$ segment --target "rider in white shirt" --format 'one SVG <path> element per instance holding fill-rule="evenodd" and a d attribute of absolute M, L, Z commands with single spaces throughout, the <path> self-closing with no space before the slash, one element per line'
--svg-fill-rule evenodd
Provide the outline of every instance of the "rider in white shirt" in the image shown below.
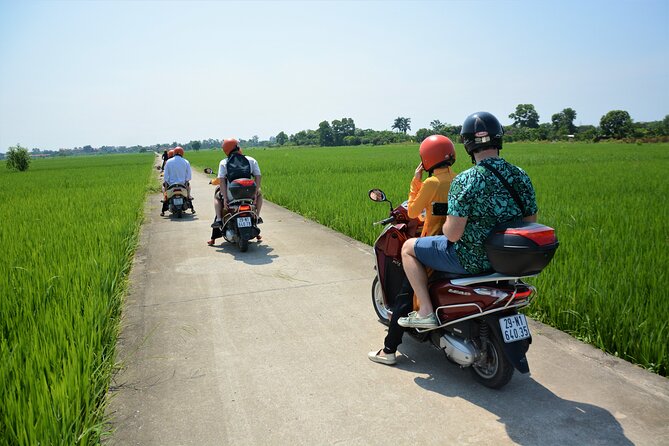
<path fill-rule="evenodd" d="M 179 183 L 180 184 L 188 184 L 192 177 L 191 167 L 189 162 L 183 158 L 184 150 L 180 147 L 176 147 L 174 150 L 174 156 L 165 163 L 164 180 L 168 187 L 173 184 Z M 190 185 L 189 188 L 189 197 L 190 195 Z"/>
<path fill-rule="evenodd" d="M 166 191 L 172 184 L 183 184 L 186 186 L 188 194 L 188 200 L 192 200 L 191 193 L 190 181 L 192 178 L 192 173 L 190 164 L 187 160 L 183 158 L 184 150 L 181 146 L 174 149 L 174 156 L 165 163 L 163 190 Z M 167 209 L 167 201 L 165 199 L 161 213 L 161 217 Z"/>

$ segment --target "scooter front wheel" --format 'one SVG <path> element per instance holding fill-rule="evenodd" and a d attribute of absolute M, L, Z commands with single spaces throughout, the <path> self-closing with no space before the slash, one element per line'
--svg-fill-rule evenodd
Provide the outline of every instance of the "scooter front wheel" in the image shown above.
<path fill-rule="evenodd" d="M 509 382 L 514 372 L 514 367 L 505 355 L 503 346 L 498 338 L 491 334 L 491 336 L 480 338 L 480 344 L 482 355 L 481 359 L 473 364 L 470 370 L 475 380 L 487 387 L 495 389 L 499 389 Z"/>
<path fill-rule="evenodd" d="M 389 310 L 386 306 L 383 291 L 377 276 L 375 278 L 372 285 L 372 303 L 375 311 L 379 319 L 379 321 L 385 325 L 389 325 L 390 321 L 390 314 Z"/>

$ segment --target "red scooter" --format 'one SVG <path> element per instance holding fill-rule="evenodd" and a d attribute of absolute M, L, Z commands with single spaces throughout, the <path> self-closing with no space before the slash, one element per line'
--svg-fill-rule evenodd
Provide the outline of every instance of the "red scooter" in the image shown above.
<path fill-rule="evenodd" d="M 522 373 L 529 373 L 529 368 L 525 354 L 532 340 L 526 317 L 518 310 L 530 304 L 537 292 L 534 287 L 524 282 L 522 278 L 536 276 L 551 260 L 558 245 L 554 229 L 535 223 L 517 223 L 495 229 L 486 242 L 488 256 L 495 270 L 485 274 L 465 276 L 436 271 L 430 275 L 428 287 L 439 327 L 427 329 L 406 329 L 407 333 L 422 341 L 430 340 L 435 347 L 443 351 L 448 359 L 462 367 L 470 367 L 474 379 L 488 387 L 498 389 L 507 384 L 516 369 Z M 373 224 L 386 225 L 375 243 L 376 273 L 372 288 L 372 301 L 376 313 L 382 323 L 389 324 L 396 298 L 406 278 L 402 265 L 401 248 L 406 239 L 420 236 L 422 225 L 419 219 L 409 219 L 406 202 L 394 208 L 381 189 L 373 189 L 368 192 L 371 200 L 378 202 L 387 201 L 390 205 L 390 217 Z M 446 203 L 433 203 L 433 214 L 445 215 Z"/>
<path fill-rule="evenodd" d="M 236 179 L 228 184 L 228 190 L 230 199 L 228 208 L 223 220 L 223 227 L 221 230 L 226 241 L 237 244 L 241 252 L 247 252 L 250 240 L 257 237 L 260 233 L 257 226 L 258 220 L 254 198 L 256 191 L 256 182 L 252 179 Z"/>

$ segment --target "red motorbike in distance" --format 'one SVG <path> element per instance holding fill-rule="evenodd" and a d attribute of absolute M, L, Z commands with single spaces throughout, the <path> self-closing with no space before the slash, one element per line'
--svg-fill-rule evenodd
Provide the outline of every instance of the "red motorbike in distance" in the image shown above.
<path fill-rule="evenodd" d="M 430 275 L 428 287 L 439 327 L 427 329 L 405 329 L 408 333 L 420 341 L 430 340 L 435 347 L 443 351 L 448 359 L 462 367 L 469 367 L 475 380 L 488 387 L 498 389 L 509 383 L 515 369 L 524 374 L 529 372 L 526 354 L 532 339 L 526 317 L 518 311 L 530 304 L 537 290 L 521 279 L 536 276 L 551 260 L 558 245 L 554 229 L 540 224 L 516 222 L 493 230 L 486 243 L 488 256 L 495 270 L 485 274 L 465 276 L 436 271 Z M 420 236 L 422 224 L 419 220 L 408 218 L 407 202 L 394 208 L 381 189 L 369 190 L 370 200 L 390 203 L 390 217 L 373 224 L 385 226 L 374 245 L 376 264 L 376 275 L 372 287 L 372 301 L 375 312 L 382 323 L 389 325 L 396 297 L 407 280 L 402 266 L 401 247 L 407 239 Z M 446 203 L 433 203 L 433 214 L 446 215 Z"/>

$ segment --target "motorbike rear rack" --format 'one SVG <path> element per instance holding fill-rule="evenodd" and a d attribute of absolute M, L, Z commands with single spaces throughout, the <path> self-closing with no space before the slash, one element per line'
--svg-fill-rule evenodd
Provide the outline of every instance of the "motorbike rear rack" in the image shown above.
<path fill-rule="evenodd" d="M 466 286 L 477 283 L 506 281 L 511 280 L 516 281 L 521 278 L 534 277 L 538 276 L 538 274 L 529 275 L 525 276 L 513 276 L 505 275 L 498 273 L 493 273 L 488 275 L 482 276 L 477 276 L 467 277 L 452 279 L 450 281 L 453 285 Z"/>

